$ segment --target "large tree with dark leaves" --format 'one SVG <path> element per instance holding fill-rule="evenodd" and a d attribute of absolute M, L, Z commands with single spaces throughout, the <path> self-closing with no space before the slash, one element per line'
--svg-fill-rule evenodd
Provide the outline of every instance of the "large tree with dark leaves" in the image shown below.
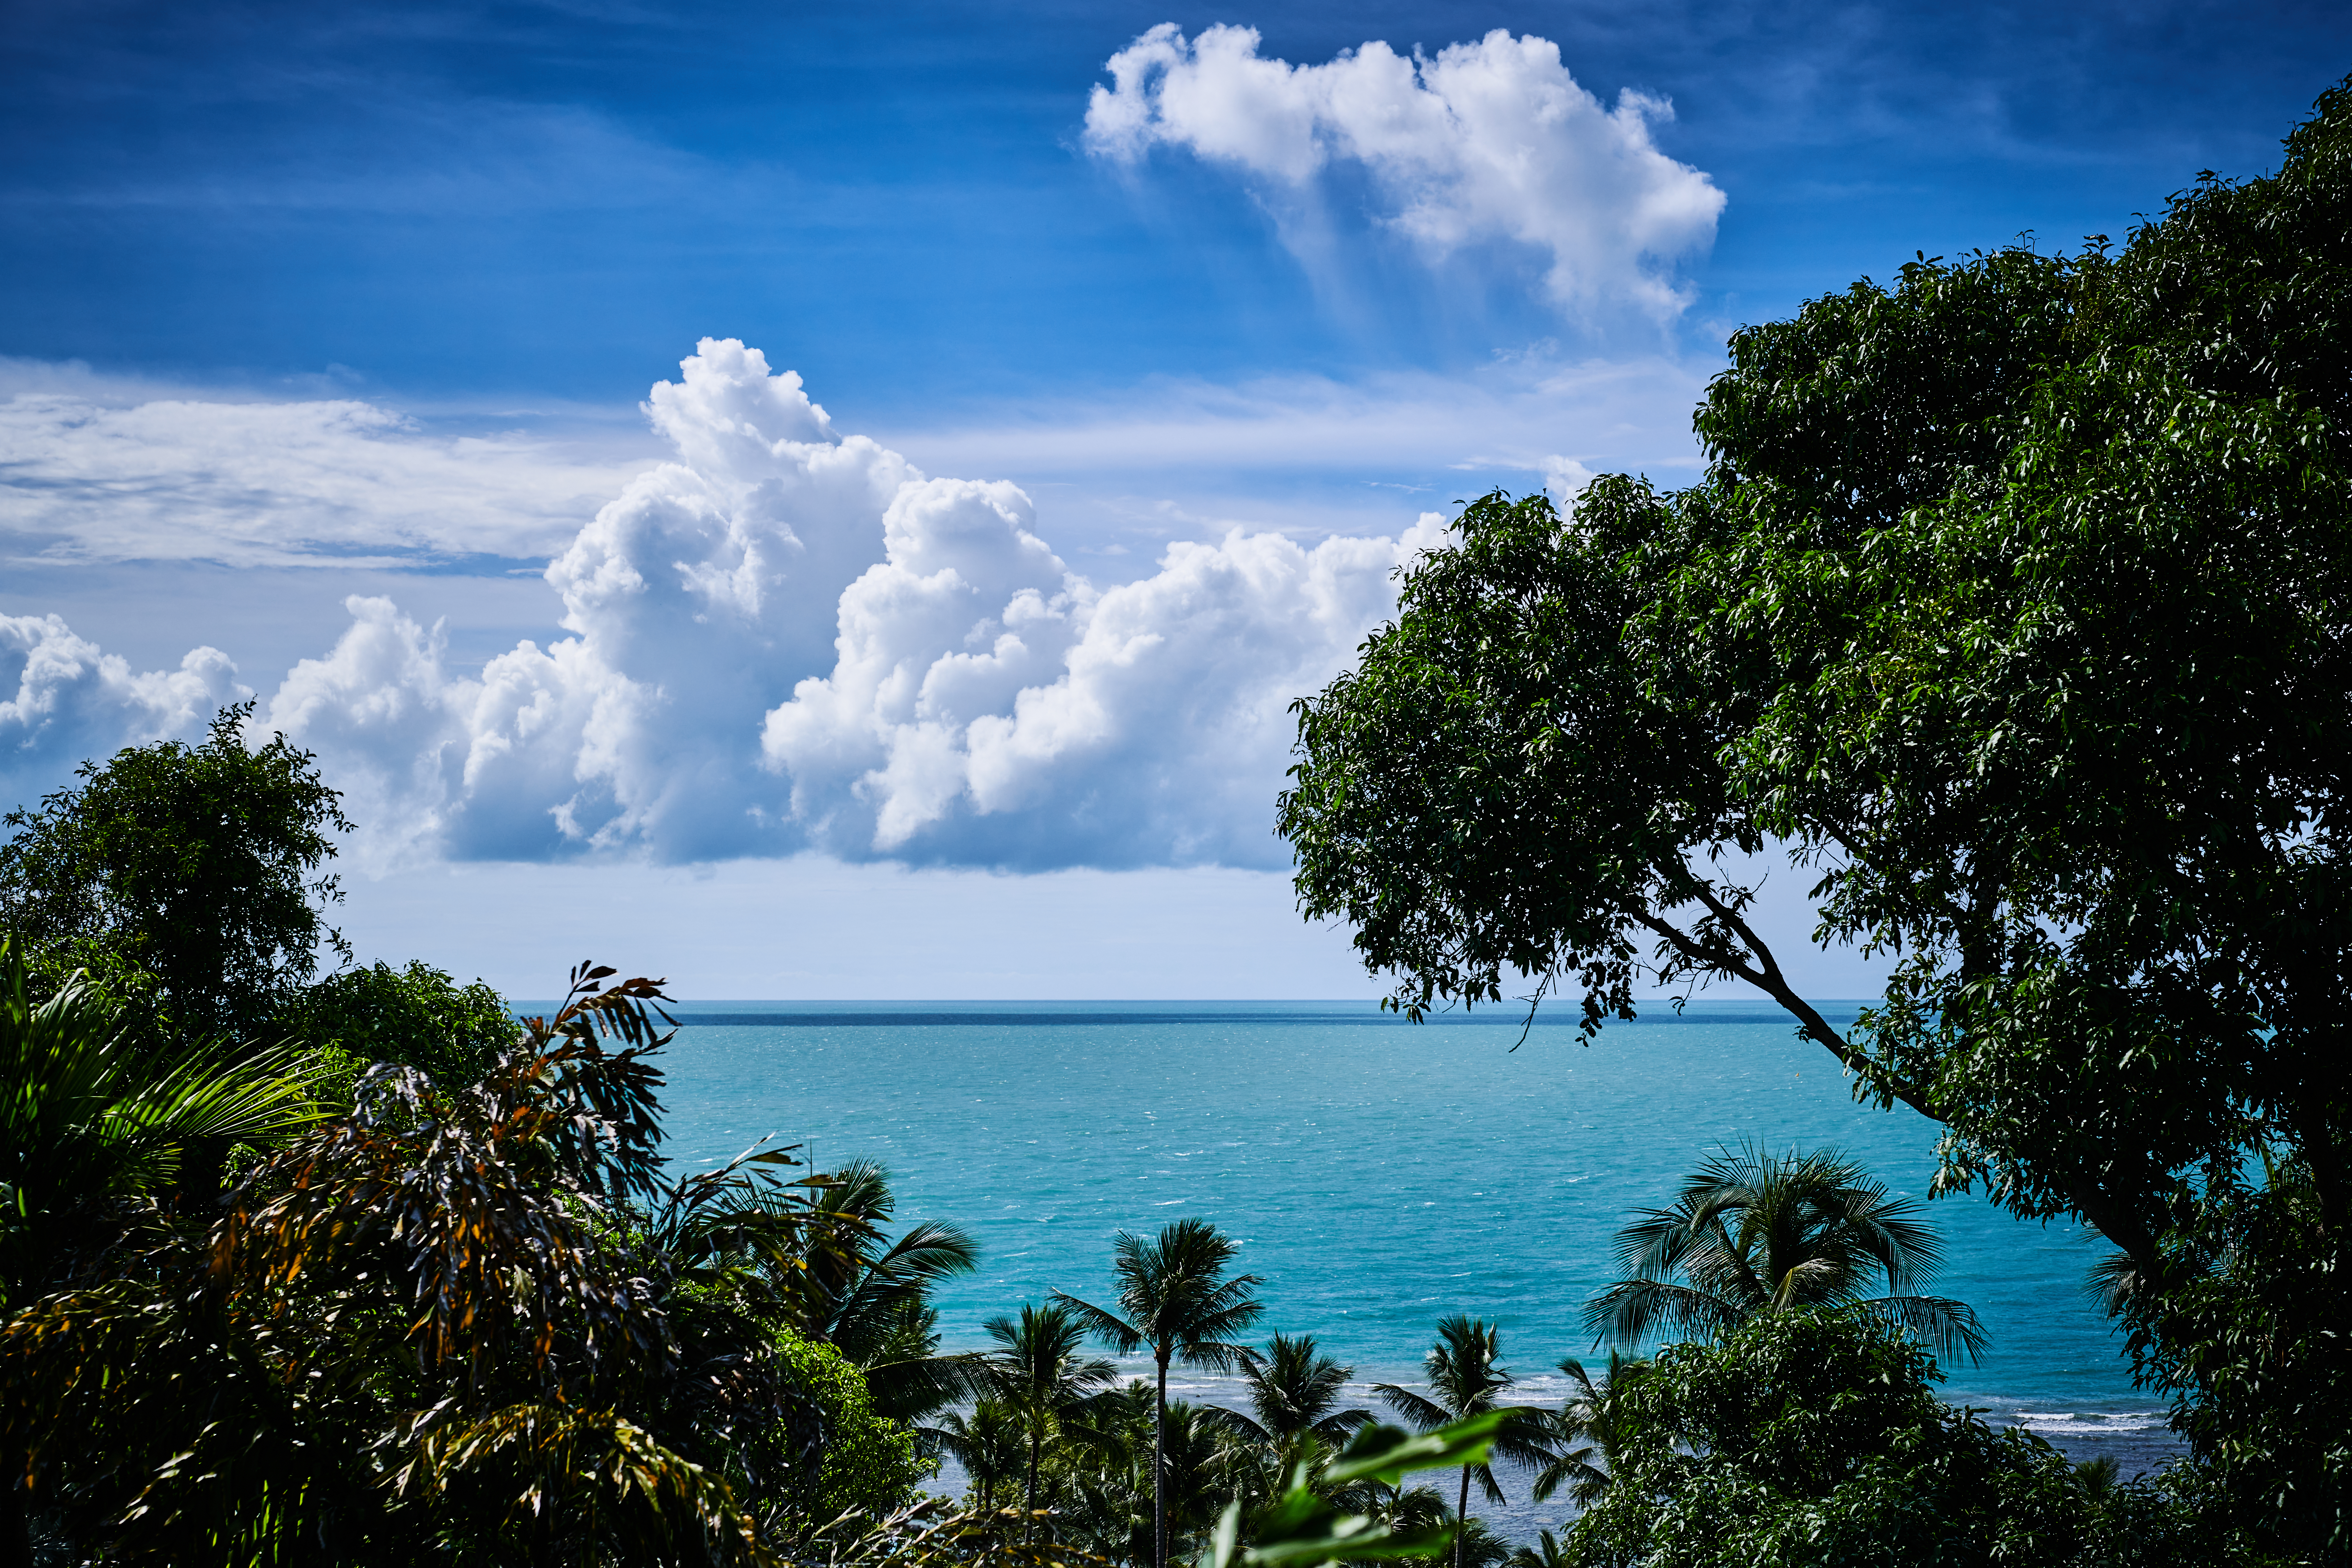
<path fill-rule="evenodd" d="M 1739 978 L 1774 997 L 1882 1103 L 1904 1102 L 1946 1125 L 1942 1186 L 1984 1186 L 2022 1216 L 2081 1215 L 2112 1239 L 2144 1366 L 2180 1392 L 2184 1424 L 2248 1519 L 2267 1518 L 2279 1550 L 2352 1552 L 2344 1432 L 2352 1428 L 2352 1353 L 2334 1326 L 2351 1259 L 2352 1108 L 2341 1063 L 2352 993 L 2352 879 L 2343 817 L 2352 741 L 2352 83 L 2293 134 L 2276 174 L 2238 184 L 2206 175 L 2126 243 L 2057 257 L 2021 249 L 1906 264 L 1892 288 L 1865 282 L 1736 336 L 1695 422 L 1711 466 L 1689 491 L 1603 478 L 1562 518 L 1541 498 L 1484 497 L 1405 581 L 1398 621 L 1366 643 L 1360 665 L 1300 708 L 1299 760 L 1280 807 L 1307 914 L 1349 918 L 1368 967 L 1395 973 L 1399 1005 L 1498 1000 L 1516 972 L 1581 995 L 1588 1030 L 1625 1014 L 1646 974 L 1677 984 Z M 1812 885 L 1822 938 L 1896 956 L 1885 997 L 1842 1031 L 1805 1002 L 1749 918 L 1759 852 L 1785 851 Z"/>
<path fill-rule="evenodd" d="M 53 792 L 35 809 L 12 810 L 4 821 L 11 834 L 0 847 L 0 926 L 15 931 L 40 973 L 56 985 L 75 968 L 88 968 L 112 990 L 140 993 L 160 988 L 162 1004 L 183 1032 L 254 1032 L 315 973 L 320 946 L 350 954 L 320 913 L 341 898 L 335 878 L 320 870 L 337 853 L 333 834 L 352 829 L 310 756 L 276 734 L 256 747 L 246 744 L 252 702 L 221 709 L 201 745 L 158 742 L 82 765 L 79 787 Z"/>

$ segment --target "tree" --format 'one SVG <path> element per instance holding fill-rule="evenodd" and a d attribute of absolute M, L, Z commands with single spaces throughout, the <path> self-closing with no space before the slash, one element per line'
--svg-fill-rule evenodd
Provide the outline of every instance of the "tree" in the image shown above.
<path fill-rule="evenodd" d="M 13 810 L 4 821 L 14 834 L 0 849 L 0 924 L 37 949 L 42 971 L 58 981 L 74 968 L 152 979 L 183 1033 L 255 1032 L 315 970 L 321 946 L 350 956 L 341 936 L 320 919 L 320 908 L 341 898 L 335 877 L 315 873 L 337 851 L 331 833 L 352 829 L 310 756 L 278 736 L 253 750 L 242 737 L 255 706 L 251 701 L 221 710 L 199 747 L 168 741 L 121 751 L 105 764 L 84 763 L 81 787 L 51 793 L 35 810 Z"/>
<path fill-rule="evenodd" d="M 1186 1218 L 1172 1222 L 1150 1240 L 1122 1230 L 1115 1240 L 1115 1268 L 1119 1282 L 1118 1298 L 1124 1318 L 1057 1291 L 1054 1299 L 1067 1307 L 1089 1329 L 1123 1354 L 1149 1349 L 1156 1366 L 1153 1482 L 1154 1510 L 1154 1568 L 1168 1568 L 1168 1521 L 1166 1503 L 1166 1380 L 1171 1361 L 1227 1371 L 1239 1361 L 1238 1337 L 1255 1322 L 1263 1310 L 1254 1294 L 1260 1279 L 1247 1273 L 1228 1278 L 1226 1272 L 1237 1248 L 1204 1219 Z"/>
<path fill-rule="evenodd" d="M 272 1021 L 271 1031 L 312 1046 L 339 1048 L 362 1064 L 383 1061 L 418 1069 L 446 1086 L 474 1083 L 488 1071 L 495 1058 L 513 1044 L 520 1029 L 507 1001 L 480 979 L 461 988 L 449 974 L 416 960 L 399 970 L 382 961 L 332 974 L 296 992 Z"/>
<path fill-rule="evenodd" d="M 975 1400 L 970 1413 L 950 1411 L 939 1422 L 941 1447 L 957 1460 L 969 1479 L 972 1499 L 981 1513 L 992 1514 L 1000 1506 L 997 1488 L 1022 1479 L 1024 1472 L 1025 1425 L 1011 1404 L 989 1395 Z"/>
<path fill-rule="evenodd" d="M 137 1228 L 166 1219 L 156 1205 L 182 1189 L 191 1145 L 212 1147 L 235 1139 L 268 1145 L 300 1130 L 316 1113 L 290 1074 L 294 1054 L 279 1047 L 239 1053 L 204 1039 L 157 1054 L 136 1051 L 120 1008 L 77 974 L 45 1000 L 35 1000 L 22 954 L 12 938 L 0 934 L 0 1320 L 26 1310 L 48 1292 L 63 1288 Z M 34 1469 L 23 1442 L 8 1443 L 7 1507 L 0 1515 L 0 1561 L 20 1562 L 27 1542 L 22 1479 Z M 211 1216 L 191 1203 L 187 1218 L 201 1225 Z"/>
<path fill-rule="evenodd" d="M 1617 1237 L 1619 1259 L 1631 1277 L 1605 1290 L 1587 1306 L 1586 1325 L 1598 1335 L 1630 1348 L 1664 1330 L 1719 1338 L 1762 1312 L 1850 1303 L 1923 1338 L 1940 1354 L 1980 1356 L 1985 1339 L 1972 1310 L 1962 1302 L 1919 1292 L 1940 1256 L 1940 1244 L 1910 1199 L 1897 1198 L 1833 1148 L 1776 1155 L 1753 1147 L 1717 1155 L 1687 1178 L 1674 1205 L 1644 1211 Z M 1883 1279 L 1886 1294 L 1864 1298 L 1877 1279 Z"/>
<path fill-rule="evenodd" d="M 1710 464 L 1700 484 L 1669 495 L 1626 476 L 1596 481 L 1564 519 L 1542 497 L 1483 497 L 1404 581 L 1397 622 L 1367 642 L 1358 666 L 1299 707 L 1298 761 L 1279 808 L 1307 915 L 1349 919 L 1368 967 L 1393 972 L 1400 1008 L 1498 1000 L 1512 973 L 1581 995 L 1587 1033 L 1630 1012 L 1644 974 L 1678 988 L 1737 978 L 1769 994 L 1883 1105 L 1901 1102 L 1947 1126 L 1937 1191 L 1984 1187 L 2021 1217 L 2081 1216 L 2127 1256 L 2139 1366 L 2179 1391 L 2182 1421 L 2247 1510 L 2276 1517 L 2280 1551 L 2352 1548 L 2343 1449 L 2315 1437 L 2352 1426 L 2352 1350 L 2327 1324 L 2328 1283 L 2352 1268 L 2352 1095 L 2337 1061 L 2352 983 L 2352 880 L 2341 823 L 2352 719 L 2352 83 L 2325 94 L 2273 176 L 2236 184 L 2206 176 L 2126 242 L 2055 257 L 2021 247 L 1906 265 L 1892 287 L 1864 281 L 1735 337 L 1695 422 Z M 1812 887 L 1823 940 L 1899 956 L 1885 998 L 1843 1031 L 1806 1003 L 1748 917 L 1766 852 L 1784 853 Z M 2292 1373 L 2236 1383 L 2227 1442 L 2193 1417 L 2231 1375 L 2224 1295 Z"/>
<path fill-rule="evenodd" d="M 1590 1507 L 1610 1485 L 1626 1440 L 1627 1396 L 1634 1382 L 1652 1368 L 1648 1359 L 1629 1359 L 1612 1348 L 1604 1379 L 1596 1381 L 1578 1358 L 1563 1358 L 1558 1368 L 1570 1379 L 1576 1389 L 1559 1409 L 1543 1414 L 1544 1441 L 1550 1456 L 1537 1471 L 1531 1489 L 1532 1499 L 1544 1502 L 1564 1485 L 1579 1508 Z M 1549 1532 L 1545 1532 L 1548 1552 L 1553 1552 Z M 1558 1568 L 1556 1563 L 1547 1562 L 1538 1568 Z"/>
<path fill-rule="evenodd" d="M 1026 1448 L 1024 1495 L 1024 1541 L 1033 1540 L 1040 1467 L 1047 1441 L 1056 1436 L 1062 1424 L 1082 1409 L 1116 1377 L 1116 1369 L 1108 1361 L 1083 1355 L 1087 1330 L 1068 1309 L 1055 1302 L 1039 1309 L 1024 1303 L 1017 1320 L 1003 1316 L 988 1321 L 983 1330 L 999 1348 L 987 1358 L 985 1376 L 995 1396 L 1020 1423 Z"/>
<path fill-rule="evenodd" d="M 1538 1469 L 1549 1458 L 1535 1413 L 1504 1406 L 1501 1399 L 1514 1381 L 1499 1363 L 1499 1329 L 1459 1313 L 1439 1322 L 1437 1338 L 1424 1360 L 1429 1395 L 1390 1384 L 1375 1385 L 1375 1391 L 1419 1430 L 1431 1433 L 1464 1419 L 1507 1409 L 1509 1417 L 1496 1425 L 1490 1435 L 1495 1453 L 1521 1465 Z M 1466 1527 L 1469 1495 L 1474 1479 L 1486 1500 L 1498 1504 L 1507 1500 L 1488 1461 L 1463 1465 L 1454 1519 Z M 1454 1568 L 1465 1568 L 1465 1533 L 1456 1531 Z"/>
<path fill-rule="evenodd" d="M 2037 1437 L 2016 1427 L 1999 1433 L 1932 1396 L 1937 1370 L 1926 1352 L 1882 1321 L 1843 1308 L 1760 1314 L 1722 1341 L 1673 1345 L 1625 1389 L 1617 1477 L 1569 1528 L 1557 1557 L 1564 1568 L 1601 1568 L 1635 1562 L 1670 1568 L 1737 1561 L 1811 1565 L 1885 1563 L 2090 1564 L 2200 1560 L 2163 1500 L 2141 1488 L 2110 1510 L 2086 1497 L 2068 1462 Z"/>
<path fill-rule="evenodd" d="M 1339 1407 L 1344 1386 L 1353 1370 L 1321 1353 L 1314 1335 L 1273 1335 L 1264 1352 L 1242 1350 L 1239 1360 L 1254 1416 L 1223 1409 L 1207 1413 L 1238 1437 L 1265 1449 L 1277 1474 L 1286 1471 L 1298 1456 L 1305 1440 L 1311 1438 L 1335 1453 L 1373 1418 L 1363 1409 Z"/>
<path fill-rule="evenodd" d="M 961 1228 L 941 1221 L 919 1220 L 893 1240 L 885 1234 L 897 1211 L 888 1171 L 877 1163 L 861 1158 L 803 1186 L 804 1249 L 791 1289 L 800 1332 L 839 1348 L 864 1374 L 879 1413 L 909 1424 L 981 1389 L 982 1364 L 975 1355 L 940 1355 L 929 1292 L 941 1280 L 971 1272 L 977 1263 L 978 1247 Z"/>

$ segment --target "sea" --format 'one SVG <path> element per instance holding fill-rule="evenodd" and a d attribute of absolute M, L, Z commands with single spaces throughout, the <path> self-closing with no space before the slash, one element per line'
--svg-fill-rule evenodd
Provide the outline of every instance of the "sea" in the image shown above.
<path fill-rule="evenodd" d="M 1239 1242 L 1238 1267 L 1260 1277 L 1265 1332 L 1307 1333 L 1354 1371 L 1351 1396 L 1378 1414 L 1371 1383 L 1417 1383 L 1438 1320 L 1458 1312 L 1498 1324 L 1517 1400 L 1552 1405 L 1567 1396 L 1561 1357 L 1606 1363 L 1580 1325 L 1583 1302 L 1614 1279 L 1612 1237 L 1637 1208 L 1668 1204 L 1683 1175 L 1721 1148 L 1837 1146 L 1924 1207 L 1947 1251 L 1931 1290 L 1971 1303 L 1991 1337 L 1981 1364 L 1948 1366 L 1943 1397 L 2036 1432 L 2075 1458 L 2113 1454 L 2124 1477 L 2155 1469 L 2179 1451 L 2158 1396 L 2135 1386 L 2120 1334 L 2084 1292 L 2084 1275 L 2106 1244 L 2085 1226 L 2012 1218 L 1979 1195 L 1927 1200 L 1939 1129 L 1912 1111 L 1857 1103 L 1839 1063 L 1767 1003 L 1697 999 L 1678 1010 L 1664 1002 L 1581 1041 L 1574 1008 L 1444 1012 L 1417 1026 L 1369 1002 L 704 1002 L 675 1008 L 681 1028 L 665 1051 L 667 1151 L 678 1172 L 709 1166 L 761 1143 L 796 1147 L 820 1169 L 869 1156 L 891 1172 L 901 1220 L 952 1220 L 979 1241 L 980 1268 L 937 1292 L 944 1349 L 985 1348 L 984 1322 L 1058 1291 L 1111 1304 L 1113 1238 L 1198 1215 Z M 1505 1477 L 1513 1502 L 1489 1521 L 1522 1541 L 1568 1517 L 1564 1502 L 1536 1507 Z M 1187 1371 L 1173 1390 L 1194 1402 L 1242 1404 L 1232 1380 Z M 1821 1003 L 1832 1022 L 1853 1019 L 1860 1003 Z"/>

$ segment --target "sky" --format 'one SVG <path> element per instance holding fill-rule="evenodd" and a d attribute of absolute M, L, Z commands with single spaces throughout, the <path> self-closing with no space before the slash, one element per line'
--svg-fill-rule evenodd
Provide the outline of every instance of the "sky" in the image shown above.
<path fill-rule="evenodd" d="M 193 735 L 227 701 L 313 751 L 353 817 L 340 920 L 364 958 L 422 958 L 534 996 L 581 956 L 658 973 L 696 997 L 1337 997 L 1377 994 L 1339 932 L 1298 920 L 1272 822 L 1297 697 L 1320 688 L 1393 608 L 1392 571 L 1440 540 L 1455 503 L 1495 487 L 1570 496 L 1594 472 L 1696 475 L 1688 416 L 1731 331 L 1921 255 L 2123 234 L 2203 170 L 2258 175 L 2315 95 L 2352 68 L 2352 15 L 2339 5 L 1294 5 L 1235 10 L 1129 5 L 146 5 L 11 0 L 0 50 L 0 803 L 29 802 L 119 747 Z M 1811 947 L 1799 876 L 1781 871 L 1766 900 L 1783 959 L 1812 995 L 1866 995 L 1872 966 Z"/>

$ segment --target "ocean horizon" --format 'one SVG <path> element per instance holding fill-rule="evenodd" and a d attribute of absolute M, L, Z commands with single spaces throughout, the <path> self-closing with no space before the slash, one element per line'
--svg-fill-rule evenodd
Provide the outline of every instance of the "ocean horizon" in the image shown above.
<path fill-rule="evenodd" d="M 956 1222 L 980 1243 L 980 1269 L 937 1291 L 944 1349 L 984 1348 L 984 1322 L 1058 1290 L 1108 1303 L 1113 1236 L 1197 1214 L 1233 1235 L 1268 1308 L 1260 1332 L 1311 1333 L 1365 1385 L 1416 1382 L 1438 1319 L 1459 1311 L 1496 1322 L 1524 1402 L 1552 1405 L 1566 1395 L 1561 1357 L 1606 1360 L 1580 1325 L 1583 1301 L 1614 1278 L 1612 1239 L 1635 1208 L 1666 1204 L 1684 1172 L 1721 1147 L 1837 1145 L 1898 1193 L 1919 1198 L 1946 1250 L 1930 1289 L 1972 1304 L 1991 1337 L 1982 1364 L 1948 1366 L 1943 1396 L 2040 1433 L 2076 1458 L 2112 1453 L 2127 1477 L 2179 1452 L 2159 1396 L 2134 1386 L 2120 1335 L 2082 1288 L 2104 1239 L 2072 1220 L 2019 1221 L 1976 1194 L 1927 1201 L 1938 1127 L 1907 1109 L 1857 1104 L 1839 1063 L 1771 1005 L 1739 998 L 1662 1005 L 1579 1044 L 1575 1005 L 1545 1007 L 1522 1038 L 1523 1007 L 1439 1013 L 1419 1027 L 1367 1001 L 694 1001 L 671 1008 L 681 1027 L 664 1054 L 667 1152 L 679 1171 L 717 1164 L 760 1142 L 797 1147 L 821 1169 L 867 1156 L 891 1171 L 901 1225 L 921 1218 Z M 1519 1487 L 1495 1521 L 1520 1540 L 1566 1516 L 1563 1504 L 1530 1510 Z M 1186 1399 L 1237 1404 L 1237 1382 L 1186 1370 L 1171 1384 Z M 1853 1019 L 1861 1001 L 1817 1002 L 1833 1023 Z"/>

